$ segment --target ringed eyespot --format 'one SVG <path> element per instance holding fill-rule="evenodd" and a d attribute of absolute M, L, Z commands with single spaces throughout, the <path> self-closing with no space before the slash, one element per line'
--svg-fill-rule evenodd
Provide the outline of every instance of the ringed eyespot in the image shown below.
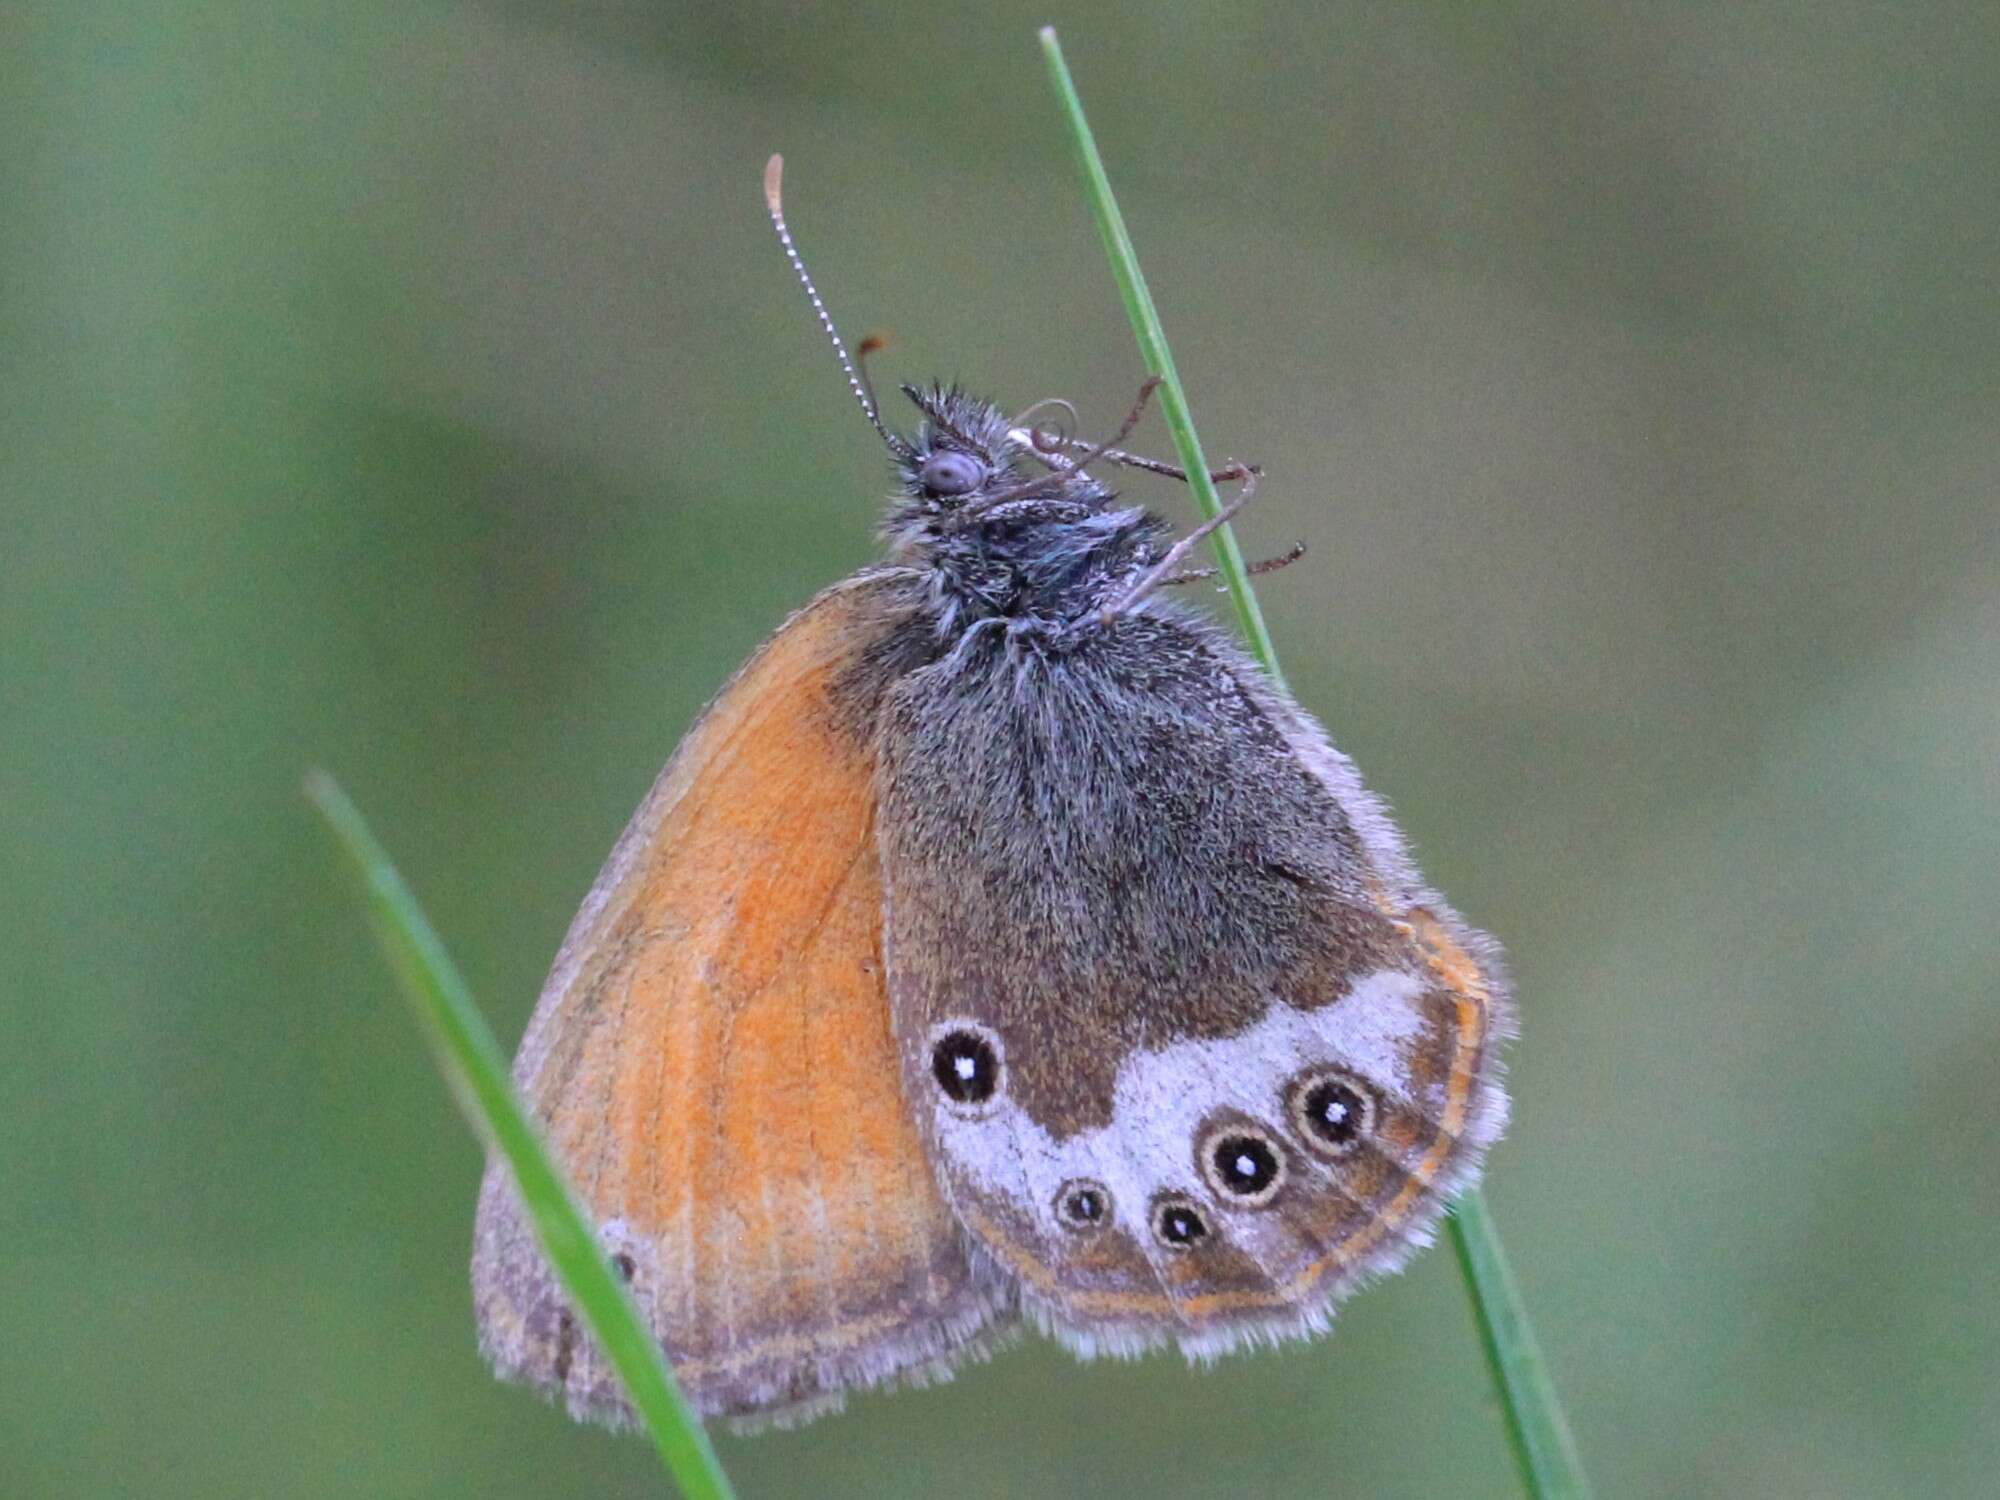
<path fill-rule="evenodd" d="M 1209 1235 L 1210 1229 L 1206 1218 L 1194 1202 L 1184 1194 L 1175 1193 L 1162 1196 L 1154 1202 L 1151 1214 L 1151 1225 L 1155 1238 L 1170 1251 L 1188 1252 Z"/>
<path fill-rule="evenodd" d="M 1310 1148 L 1322 1155 L 1337 1157 L 1350 1154 L 1374 1130 L 1380 1109 L 1373 1086 L 1342 1068 L 1318 1068 L 1301 1075 L 1286 1088 L 1286 1113 L 1295 1133 Z"/>
<path fill-rule="evenodd" d="M 1109 1190 L 1102 1184 L 1088 1178 L 1078 1178 L 1065 1181 L 1055 1195 L 1054 1210 L 1058 1222 L 1071 1231 L 1086 1233 L 1100 1229 L 1111 1220 L 1111 1200 Z"/>
<path fill-rule="evenodd" d="M 1000 1090 L 1002 1066 L 998 1040 L 988 1029 L 963 1022 L 950 1022 L 939 1028 L 932 1041 L 931 1070 L 940 1091 L 951 1105 L 974 1110 L 990 1102 Z"/>
<path fill-rule="evenodd" d="M 1203 1134 L 1197 1147 L 1197 1162 L 1206 1180 L 1220 1199 L 1254 1207 L 1272 1203 L 1286 1182 L 1288 1171 L 1283 1149 L 1261 1126 L 1241 1121 L 1219 1124 Z"/>
<path fill-rule="evenodd" d="M 949 497 L 963 495 L 977 489 L 986 477 L 986 468 L 979 460 L 965 452 L 948 449 L 939 449 L 926 456 L 919 470 L 918 479 L 926 493 L 935 497 Z"/>

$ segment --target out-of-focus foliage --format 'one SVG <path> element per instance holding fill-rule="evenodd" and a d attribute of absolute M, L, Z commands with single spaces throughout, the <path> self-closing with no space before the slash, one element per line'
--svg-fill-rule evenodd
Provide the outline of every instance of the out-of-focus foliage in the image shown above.
<path fill-rule="evenodd" d="M 847 330 L 894 329 L 884 377 L 960 376 L 1015 406 L 1060 393 L 1101 426 L 1124 412 L 1140 372 L 1038 68 L 1033 26 L 1060 24 L 1212 451 L 1267 464 L 1246 547 L 1313 550 L 1261 590 L 1293 685 L 1401 812 L 1432 878 L 1509 944 L 1526 1020 L 1489 1193 L 1598 1484 L 1616 1495 L 1982 1494 L 2000 1460 L 2000 1289 L 1988 1228 L 2000 1214 L 2000 504 L 2000 19 L 1989 5 L 1536 8 L 673 6 L 649 3 L 114 6 L 75 2 L 0 18 L 0 1280 L 0 1490 L 11 1495 L 546 1495 L 653 1492 L 645 1442 L 583 1430 L 482 1372 L 463 1277 L 479 1158 L 415 1039 L 296 790 L 305 764 L 327 763 L 369 807 L 505 1038 L 517 1034 L 576 899 L 689 716 L 784 611 L 866 558 L 885 467 L 769 237 L 757 177 L 778 148 L 799 240 Z M 722 1444 L 745 1495 L 1505 1494 L 1512 1479 L 1454 1267 L 1439 1253 L 1347 1307 L 1331 1339 L 1190 1374 L 1172 1359 L 1088 1368 L 1035 1341 L 938 1389 L 871 1398 L 805 1431 Z"/>

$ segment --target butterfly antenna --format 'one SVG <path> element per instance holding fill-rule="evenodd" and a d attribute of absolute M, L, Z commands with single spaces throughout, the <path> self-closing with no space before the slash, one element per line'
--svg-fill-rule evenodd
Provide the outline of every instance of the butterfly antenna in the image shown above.
<path fill-rule="evenodd" d="M 782 156 L 774 153 L 768 161 L 764 175 L 764 189 L 769 213 L 785 253 L 803 286 L 844 370 L 853 393 L 871 424 L 892 452 L 905 457 L 910 451 L 908 444 L 887 429 L 880 416 L 870 388 L 852 359 L 795 245 L 783 215 L 781 198 Z"/>

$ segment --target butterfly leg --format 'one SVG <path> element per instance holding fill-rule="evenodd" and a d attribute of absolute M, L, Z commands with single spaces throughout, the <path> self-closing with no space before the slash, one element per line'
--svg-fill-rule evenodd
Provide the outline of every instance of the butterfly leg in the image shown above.
<path fill-rule="evenodd" d="M 1077 419 L 1074 405 L 1060 398 L 1046 398 L 1028 407 L 1010 424 L 1010 435 L 1050 469 L 1079 470 L 1100 460 L 1157 474 L 1186 483 L 1189 471 L 1178 465 L 1117 447 L 1134 430 L 1150 399 L 1162 380 L 1155 375 L 1144 382 L 1128 415 L 1112 437 L 1094 446 L 1062 430 L 1048 430 L 1027 424 L 1029 418 L 1044 407 L 1061 408 L 1073 425 Z M 1208 474 L 1213 483 L 1242 479 L 1246 473 L 1262 475 L 1261 465 L 1231 463 Z M 1058 459 L 1058 453 L 1079 453 L 1085 455 L 1081 460 Z"/>
<path fill-rule="evenodd" d="M 1238 514 L 1257 494 L 1259 471 L 1249 466 L 1228 466 L 1242 482 L 1242 490 L 1217 513 L 1176 542 L 1161 559 L 1143 572 L 1127 587 L 1103 606 L 1099 618 L 1107 624 L 1121 614 L 1129 612 L 1151 592 L 1171 578 L 1194 547 Z"/>
<path fill-rule="evenodd" d="M 1135 428 L 1160 381 L 1159 377 L 1149 377 L 1142 385 L 1132 406 L 1117 431 L 1102 443 L 1088 446 L 1069 440 L 1056 444 L 1082 450 L 1081 456 L 1073 460 L 1051 462 L 1053 449 L 1044 450 L 1034 430 L 1028 433 L 1031 449 L 1051 472 L 1001 490 L 960 509 L 951 524 L 958 530 L 966 530 L 992 517 L 994 513 L 1017 501 L 1042 495 L 1064 479 L 1078 475 L 1115 448 Z"/>
<path fill-rule="evenodd" d="M 1247 572 L 1252 575 L 1261 575 L 1287 567 L 1304 556 L 1308 545 L 1301 541 L 1296 543 L 1286 553 L 1248 565 Z M 1221 569 L 1212 566 L 1180 571 L 1161 579 L 1158 586 L 1163 587 L 1179 586 L 1217 576 Z"/>
<path fill-rule="evenodd" d="M 1059 451 L 1091 453 L 1091 461 L 1099 460 L 1160 475 L 1184 483 L 1188 482 L 1188 471 L 1180 465 L 1115 447 L 1116 439 L 1093 450 L 1082 440 L 1063 433 L 1018 424 L 1034 411 L 1044 405 L 1059 405 L 1074 414 L 1074 410 L 1067 401 L 1051 398 L 1028 409 L 1009 432 L 1012 438 L 1026 445 L 1038 459 L 1051 467 L 1055 466 L 1054 457 Z M 1210 481 L 1218 484 L 1241 479 L 1246 471 L 1261 475 L 1261 465 L 1232 464 L 1209 472 Z"/>

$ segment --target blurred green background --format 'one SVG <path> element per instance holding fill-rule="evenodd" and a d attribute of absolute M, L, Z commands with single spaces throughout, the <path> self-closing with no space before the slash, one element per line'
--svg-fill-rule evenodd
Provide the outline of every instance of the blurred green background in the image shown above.
<path fill-rule="evenodd" d="M 867 559 L 886 471 L 768 231 L 757 178 L 782 148 L 794 228 L 847 332 L 893 329 L 884 377 L 960 376 L 1012 406 L 1062 393 L 1098 428 L 1122 414 L 1141 373 L 1039 66 L 1034 25 L 1059 23 L 1213 454 L 1261 458 L 1271 476 L 1242 533 L 1253 556 L 1313 546 L 1262 590 L 1293 685 L 1400 811 L 1432 879 L 1509 945 L 1526 1019 L 1489 1195 L 1604 1495 L 1984 1495 L 1999 1464 L 2000 872 L 2000 15 L 1990 3 L 1435 7 L 530 4 L 9 6 L 0 22 L 0 1125 L 0 1494 L 639 1496 L 663 1485 L 645 1442 L 583 1429 L 482 1370 L 464 1280 L 479 1154 L 439 1083 L 297 786 L 306 765 L 330 766 L 371 813 L 511 1046 L 577 899 L 689 716 L 788 608 Z M 1509 1495 L 1513 1481 L 1455 1268 L 1443 1250 L 1348 1305 L 1330 1339 L 1190 1374 L 1176 1359 L 1088 1367 L 1034 1341 L 938 1389 L 864 1398 L 812 1428 L 721 1445 L 744 1495 Z"/>

